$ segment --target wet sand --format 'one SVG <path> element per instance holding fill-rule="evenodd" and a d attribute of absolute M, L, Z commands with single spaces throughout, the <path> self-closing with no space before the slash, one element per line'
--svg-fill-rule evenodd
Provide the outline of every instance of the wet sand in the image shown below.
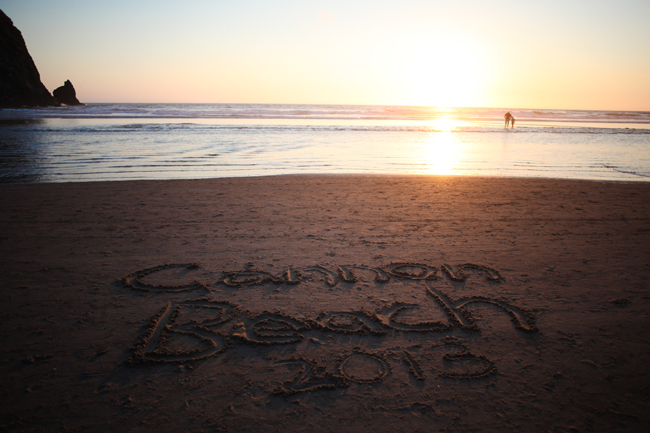
<path fill-rule="evenodd" d="M 620 183 L 534 179 L 408 176 L 283 176 L 257 178 L 22 185 L 0 185 L 1 310 L 2 342 L 0 346 L 1 390 L 0 428 L 4 431 L 366 431 L 646 431 L 650 422 L 650 183 Z"/>

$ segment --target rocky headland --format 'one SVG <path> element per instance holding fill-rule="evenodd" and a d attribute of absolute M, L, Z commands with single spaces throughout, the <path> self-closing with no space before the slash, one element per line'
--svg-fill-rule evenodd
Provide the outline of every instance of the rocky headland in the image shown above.
<path fill-rule="evenodd" d="M 65 85 L 55 90 L 54 97 L 46 88 L 41 81 L 39 72 L 28 50 L 21 33 L 14 25 L 12 20 L 0 9 L 0 108 L 15 108 L 57 106 L 62 104 L 71 105 L 79 105 L 75 90 L 69 80 L 65 82 Z"/>

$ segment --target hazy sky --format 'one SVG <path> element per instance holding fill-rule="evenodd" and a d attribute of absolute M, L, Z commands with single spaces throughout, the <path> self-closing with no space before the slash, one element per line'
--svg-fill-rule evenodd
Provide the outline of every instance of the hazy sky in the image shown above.
<path fill-rule="evenodd" d="M 453 1 L 377 0 L 205 0 L 110 0 L 0 0 L 0 7 L 21 31 L 46 87 L 51 91 L 70 78 L 81 102 L 189 102 L 378 104 L 632 110 L 650 110 L 650 0 L 457 0 Z"/>

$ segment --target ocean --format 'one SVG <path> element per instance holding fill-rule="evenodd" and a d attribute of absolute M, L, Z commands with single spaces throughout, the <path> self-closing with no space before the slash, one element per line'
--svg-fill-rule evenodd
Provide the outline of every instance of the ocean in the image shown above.
<path fill-rule="evenodd" d="M 650 112 L 510 109 L 500 108 L 450 108 L 391 106 L 236 104 L 98 104 L 70 107 L 0 110 L 0 183 L 34 183 L 169 179 L 187 179 L 295 174 L 423 174 L 558 178 L 618 181 L 650 181 Z M 508 110 L 516 118 L 515 129 L 505 129 L 503 116 Z"/>

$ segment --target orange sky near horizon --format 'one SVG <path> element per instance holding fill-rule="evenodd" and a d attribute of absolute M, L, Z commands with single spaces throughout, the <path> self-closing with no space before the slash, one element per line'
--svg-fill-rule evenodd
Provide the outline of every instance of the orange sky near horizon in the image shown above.
<path fill-rule="evenodd" d="M 181 3 L 163 0 L 134 2 L 121 0 L 105 3 L 64 0 L 55 3 L 41 0 L 0 0 L 0 7 L 22 32 L 46 87 L 52 90 L 70 78 L 82 102 L 290 103 L 453 106 L 650 111 L 650 7 L 650 2 L 637 0 L 549 1 L 539 4 L 501 0 L 488 2 L 461 0 L 452 4 L 440 1 L 394 0 L 322 1 L 304 2 L 295 0 L 222 2 L 191 0 Z"/>

